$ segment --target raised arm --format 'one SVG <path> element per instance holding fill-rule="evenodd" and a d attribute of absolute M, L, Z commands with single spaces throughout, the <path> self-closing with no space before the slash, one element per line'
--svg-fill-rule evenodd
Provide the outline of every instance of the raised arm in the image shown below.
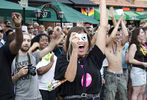
<path fill-rule="evenodd" d="M 97 35 L 96 39 L 97 37 L 96 44 L 100 49 L 103 53 L 104 53 L 106 41 L 106 36 L 108 21 L 108 15 L 106 9 L 106 0 L 100 0 L 100 25 L 98 30 L 96 34 L 97 34 Z"/>
<path fill-rule="evenodd" d="M 39 49 L 39 43 L 38 42 L 34 42 L 32 46 L 30 48 L 28 52 L 32 52 L 38 47 Z"/>
<path fill-rule="evenodd" d="M 73 82 L 75 79 L 77 71 L 77 66 L 78 54 L 78 50 L 79 46 L 78 43 L 79 39 L 75 34 L 77 33 L 72 33 L 70 38 L 70 42 L 72 45 L 72 49 L 73 47 L 72 52 L 70 56 L 70 60 L 67 68 L 65 74 L 65 76 L 64 76 L 68 81 Z"/>
<path fill-rule="evenodd" d="M 97 34 L 99 29 L 99 27 L 92 38 L 91 43 L 91 47 L 93 48 L 95 44 L 97 39 Z"/>
<path fill-rule="evenodd" d="M 122 33 L 123 39 L 122 37 L 123 41 L 122 39 L 122 45 L 126 45 L 125 44 L 128 40 L 128 31 L 124 22 L 124 20 L 121 20 L 121 23 L 123 34 Z"/>
<path fill-rule="evenodd" d="M 109 15 L 111 18 L 114 26 L 116 26 L 117 23 L 114 15 L 114 8 L 112 7 L 110 7 L 110 15 Z"/>
<path fill-rule="evenodd" d="M 44 49 L 40 51 L 40 56 L 41 58 L 45 56 L 47 54 L 53 50 L 58 43 L 60 38 L 56 39 L 54 39 L 52 38 L 48 46 Z"/>
<path fill-rule="evenodd" d="M 123 17 L 123 15 L 119 18 L 119 22 L 118 20 L 117 24 L 113 30 L 111 34 L 107 39 L 106 44 L 107 45 L 113 40 L 116 35 L 117 32 L 121 21 Z"/>
<path fill-rule="evenodd" d="M 13 13 L 12 15 L 12 19 L 15 25 L 15 33 L 16 35 L 14 40 L 10 43 L 9 47 L 12 54 L 17 54 L 17 53 L 19 50 L 21 46 L 23 39 L 22 31 L 21 26 L 21 15 L 18 13 Z"/>

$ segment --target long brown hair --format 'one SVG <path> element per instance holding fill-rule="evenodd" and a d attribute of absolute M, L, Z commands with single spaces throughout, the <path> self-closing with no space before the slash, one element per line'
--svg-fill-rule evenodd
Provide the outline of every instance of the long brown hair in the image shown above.
<path fill-rule="evenodd" d="M 88 34 L 87 30 L 83 27 L 75 26 L 77 27 L 72 27 L 69 31 L 67 35 L 67 39 L 66 37 L 65 43 L 64 46 L 65 44 L 65 49 L 64 49 L 67 54 L 70 47 L 70 43 L 69 39 L 71 35 L 72 32 L 80 33 L 81 32 L 87 33 L 88 40 L 88 44 L 89 44 L 88 50 L 90 50 L 91 44 L 91 40 L 89 35 Z M 70 49 L 69 56 L 71 54 L 72 50 L 72 45 L 71 47 L 71 51 Z"/>
<path fill-rule="evenodd" d="M 140 32 L 140 31 L 142 28 L 140 26 L 139 28 L 135 28 L 132 32 L 132 38 L 131 36 L 130 47 L 131 45 L 131 44 L 135 44 L 137 47 L 138 50 L 140 47 L 140 42 L 138 40 L 138 36 Z"/>

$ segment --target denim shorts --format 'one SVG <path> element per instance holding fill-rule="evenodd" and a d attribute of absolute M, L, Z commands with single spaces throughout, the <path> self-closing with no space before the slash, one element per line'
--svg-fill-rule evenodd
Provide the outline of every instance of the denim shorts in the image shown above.
<path fill-rule="evenodd" d="M 147 83 L 146 83 L 145 94 L 147 94 Z M 146 73 L 146 80 L 147 82 L 147 71 Z"/>
<path fill-rule="evenodd" d="M 130 73 L 130 75 L 132 82 L 132 86 L 141 86 L 146 84 L 146 70 L 136 67 L 133 67 L 133 65 Z"/>

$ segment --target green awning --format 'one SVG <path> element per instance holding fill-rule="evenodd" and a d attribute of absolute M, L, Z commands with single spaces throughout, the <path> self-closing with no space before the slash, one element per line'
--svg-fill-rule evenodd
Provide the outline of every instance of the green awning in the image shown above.
<path fill-rule="evenodd" d="M 124 11 L 124 13 L 126 16 L 126 20 L 140 20 L 136 17 L 139 16 L 135 13 L 131 11 Z"/>
<path fill-rule="evenodd" d="M 55 6 L 58 10 L 59 11 L 60 11 L 64 12 L 64 16 L 62 20 L 63 22 L 67 22 L 76 23 L 81 21 L 85 23 L 95 24 L 99 24 L 100 23 L 96 20 L 88 16 L 87 16 L 76 10 L 63 4 L 56 1 L 52 2 L 50 4 Z M 52 12 L 51 14 L 51 17 L 58 17 L 56 16 L 58 15 L 52 16 Z M 43 20 L 42 18 L 41 20 Z"/>
<path fill-rule="evenodd" d="M 134 13 L 138 14 L 137 18 L 139 18 L 141 20 L 147 20 L 147 12 L 137 12 L 137 11 Z"/>
<path fill-rule="evenodd" d="M 94 11 L 94 15 L 96 20 L 100 20 L 100 13 L 99 8 L 95 8 Z M 118 20 L 119 19 L 121 15 L 118 15 L 116 11 L 114 9 L 114 15 L 116 20 Z M 124 19 L 126 19 L 126 15 L 124 15 Z M 108 20 L 112 20 L 109 16 Z M 108 16 L 110 12 L 108 9 Z"/>
<path fill-rule="evenodd" d="M 147 15 L 141 15 L 136 18 L 143 19 L 147 19 Z"/>
<path fill-rule="evenodd" d="M 39 19 L 39 21 L 52 22 L 59 22 L 61 21 L 57 19 L 47 18 L 42 18 L 44 19 Z"/>
<path fill-rule="evenodd" d="M 0 16 L 9 17 L 11 17 L 12 12 L 18 12 L 22 14 L 23 13 L 23 9 L 18 3 L 14 3 L 9 1 L 3 0 L 1 0 L 0 5 Z M 39 8 L 29 7 L 29 5 L 26 9 L 25 7 L 25 13 L 26 17 L 31 17 L 35 18 L 35 10 Z"/>
<path fill-rule="evenodd" d="M 142 12 L 135 11 L 136 14 L 139 15 L 145 15 L 146 14 L 147 16 L 147 12 L 142 11 Z"/>
<path fill-rule="evenodd" d="M 39 19 L 39 21 L 52 22 L 61 22 L 59 21 L 61 20 L 57 19 L 57 15 L 55 11 L 51 8 L 46 8 L 44 12 L 45 14 L 46 12 L 46 17 Z M 44 6 L 38 6 L 40 7 L 36 7 L 38 8 L 42 9 L 41 8 Z"/>
<path fill-rule="evenodd" d="M 29 21 L 38 20 L 36 18 L 30 17 L 26 17 L 25 20 L 31 20 Z M 8 20 L 12 20 L 12 17 L 4 17 Z M 22 18 L 22 20 L 23 20 L 23 19 Z"/>

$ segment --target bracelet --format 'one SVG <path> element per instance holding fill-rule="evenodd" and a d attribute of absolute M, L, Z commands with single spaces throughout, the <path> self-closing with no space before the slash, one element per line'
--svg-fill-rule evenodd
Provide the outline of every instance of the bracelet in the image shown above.
<path fill-rule="evenodd" d="M 21 24 L 20 26 L 15 26 L 16 30 L 18 28 L 21 28 Z"/>
<path fill-rule="evenodd" d="M 138 61 L 138 65 L 141 65 L 141 63 L 142 62 Z"/>

